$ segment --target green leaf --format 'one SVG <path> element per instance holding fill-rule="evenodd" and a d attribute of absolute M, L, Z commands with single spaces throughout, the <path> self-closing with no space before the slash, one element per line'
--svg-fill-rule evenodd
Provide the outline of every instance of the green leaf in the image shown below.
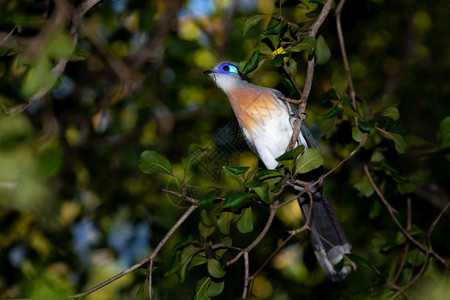
<path fill-rule="evenodd" d="M 148 150 L 142 152 L 140 157 L 139 168 L 143 173 L 147 174 L 158 173 L 162 173 L 174 176 L 172 172 L 171 164 L 165 157 L 154 151 Z"/>
<path fill-rule="evenodd" d="M 234 191 L 232 190 L 227 193 L 225 201 L 222 207 L 222 209 L 228 209 L 226 208 L 236 209 L 240 208 L 252 198 L 252 195 L 244 192 L 242 191 Z"/>
<path fill-rule="evenodd" d="M 425 253 L 424 253 L 418 249 L 413 249 L 408 253 L 407 257 L 407 261 L 408 263 L 413 265 L 418 266 L 422 265 L 425 260 Z"/>
<path fill-rule="evenodd" d="M 49 41 L 45 46 L 45 53 L 54 59 L 64 58 L 68 59 L 71 55 L 73 51 L 74 46 L 72 41 L 67 34 L 66 34 L 62 32 L 59 32 L 52 36 L 52 37 Z"/>
<path fill-rule="evenodd" d="M 198 252 L 202 250 L 201 248 L 191 245 L 190 245 L 186 247 L 182 251 L 180 263 L 182 267 L 181 266 L 180 273 L 180 281 L 183 282 L 185 278 L 185 274 L 188 267 L 194 255 Z"/>
<path fill-rule="evenodd" d="M 222 190 L 218 189 L 215 189 L 202 196 L 197 203 L 198 206 L 210 204 L 212 204 L 217 197 L 222 193 Z"/>
<path fill-rule="evenodd" d="M 286 162 L 294 160 L 303 152 L 305 146 L 301 145 L 287 152 L 286 152 L 277 158 L 275 159 L 279 162 L 283 164 Z"/>
<path fill-rule="evenodd" d="M 263 35 L 279 35 L 282 31 L 283 29 L 286 25 L 288 20 L 284 19 L 280 21 L 275 25 L 269 28 L 262 32 Z"/>
<path fill-rule="evenodd" d="M 376 120 L 374 118 L 373 120 L 365 121 L 363 121 L 359 122 L 359 127 L 364 131 L 370 131 L 374 128 Z"/>
<path fill-rule="evenodd" d="M 249 167 L 231 167 L 225 166 L 224 169 L 231 173 L 235 175 L 239 175 L 243 174 L 249 170 L 251 168 Z"/>
<path fill-rule="evenodd" d="M 249 208 L 244 209 L 237 223 L 237 227 L 240 232 L 243 233 L 247 233 L 253 231 L 253 223 L 252 212 L 251 207 L 247 207 Z"/>
<path fill-rule="evenodd" d="M 196 287 L 196 291 L 193 299 L 196 300 L 209 300 L 212 299 L 208 297 L 207 292 L 211 282 L 212 281 L 210 277 L 203 277 L 197 282 Z"/>
<path fill-rule="evenodd" d="M 199 222 L 198 225 L 198 229 L 201 237 L 206 240 L 210 235 L 214 233 L 215 229 L 215 227 L 210 227 L 205 225 L 201 222 Z"/>
<path fill-rule="evenodd" d="M 407 182 L 403 183 L 398 183 L 397 186 L 397 190 L 403 195 L 412 193 L 415 189 L 416 188 L 416 184 L 412 182 Z"/>
<path fill-rule="evenodd" d="M 264 180 L 272 178 L 279 177 L 280 178 L 284 176 L 284 169 L 282 168 L 277 168 L 279 169 L 269 170 L 262 170 L 256 173 L 255 177 L 259 180 Z"/>
<path fill-rule="evenodd" d="M 247 74 L 256 69 L 258 66 L 260 60 L 259 57 L 259 51 L 255 51 L 252 55 L 249 60 L 245 65 L 242 70 L 243 75 L 244 74 Z"/>
<path fill-rule="evenodd" d="M 200 219 L 202 224 L 208 227 L 213 227 L 214 225 L 213 221 L 211 219 L 208 214 L 208 212 L 204 209 L 202 209 L 200 215 Z"/>
<path fill-rule="evenodd" d="M 304 51 L 309 55 L 311 55 L 313 53 L 316 46 L 316 39 L 312 37 L 305 37 L 300 43 L 296 44 L 293 46 L 286 48 L 286 51 L 291 52 L 300 52 Z"/>
<path fill-rule="evenodd" d="M 226 274 L 226 273 L 223 269 L 220 263 L 217 259 L 211 258 L 210 257 L 207 261 L 207 268 L 208 272 L 212 277 L 217 278 L 221 278 L 225 276 Z"/>
<path fill-rule="evenodd" d="M 316 57 L 316 64 L 320 65 L 324 64 L 328 61 L 331 56 L 331 52 L 325 40 L 322 35 L 320 35 L 317 40 L 315 51 Z"/>
<path fill-rule="evenodd" d="M 240 184 L 242 185 L 245 180 L 245 172 L 246 172 L 251 168 L 249 167 L 232 167 L 224 166 L 224 171 L 226 175 L 234 179 Z"/>
<path fill-rule="evenodd" d="M 339 115 L 343 112 L 343 108 L 338 104 L 337 104 L 322 117 L 325 119 L 329 119 L 333 118 L 338 115 Z"/>
<path fill-rule="evenodd" d="M 284 63 L 284 58 L 290 55 L 286 54 L 279 54 L 274 57 L 274 58 L 271 62 L 271 64 L 277 67 L 279 67 L 283 65 Z"/>
<path fill-rule="evenodd" d="M 254 182 L 246 184 L 243 186 L 255 192 L 258 197 L 266 203 L 268 204 L 270 203 L 269 192 L 269 185 L 265 182 Z"/>
<path fill-rule="evenodd" d="M 361 266 L 365 268 L 373 271 L 380 275 L 381 274 L 375 266 L 374 266 L 363 258 L 359 256 L 352 254 L 348 254 L 350 253 L 346 254 L 347 257 L 356 264 Z"/>
<path fill-rule="evenodd" d="M 172 251 L 175 251 L 186 246 L 190 244 L 192 239 L 191 235 L 188 236 L 181 241 L 176 244 L 172 249 Z"/>
<path fill-rule="evenodd" d="M 197 162 L 199 156 L 206 151 L 206 150 L 195 144 L 191 144 L 188 151 L 188 156 L 184 158 L 182 158 L 182 165 L 185 172 L 185 175 L 195 162 Z"/>
<path fill-rule="evenodd" d="M 362 133 L 360 129 L 357 127 L 353 127 L 352 130 L 352 138 L 357 142 L 361 142 L 364 138 L 364 133 Z"/>
<path fill-rule="evenodd" d="M 145 283 L 140 284 L 138 291 L 134 300 L 145 300 L 149 299 L 149 292 L 148 281 L 147 279 L 143 282 Z"/>
<path fill-rule="evenodd" d="M 213 297 L 220 295 L 223 291 L 224 287 L 224 281 L 218 282 L 211 281 L 211 282 L 208 288 L 207 293 L 208 296 Z"/>
<path fill-rule="evenodd" d="M 273 51 L 267 44 L 263 42 L 260 42 L 256 44 L 253 49 L 255 51 L 263 54 L 270 55 L 274 52 Z"/>
<path fill-rule="evenodd" d="M 443 149 L 450 148 L 450 116 L 448 116 L 442 120 L 440 124 L 440 149 Z"/>
<path fill-rule="evenodd" d="M 319 151 L 317 149 L 313 148 L 308 148 L 301 156 L 296 165 L 296 172 L 294 173 L 306 173 L 319 167 L 323 164 L 323 158 Z"/>
<path fill-rule="evenodd" d="M 389 132 L 378 127 L 375 127 L 382 136 L 386 138 L 391 139 L 394 143 L 396 151 L 401 154 L 405 153 L 407 146 L 406 142 L 403 137 L 399 134 Z"/>
<path fill-rule="evenodd" d="M 226 235 L 229 234 L 230 224 L 234 217 L 234 214 L 231 212 L 230 212 L 225 211 L 221 212 L 220 216 L 217 221 L 217 224 L 221 233 Z"/>
<path fill-rule="evenodd" d="M 399 119 L 400 113 L 399 115 L 399 111 L 396 107 L 390 106 L 385 109 L 386 110 L 382 113 L 382 117 L 383 116 L 387 117 L 395 121 L 397 121 Z"/>
<path fill-rule="evenodd" d="M 41 56 L 34 65 L 29 67 L 27 72 L 24 78 L 22 83 L 21 92 L 24 97 L 30 97 L 40 90 L 51 87 L 56 83 L 56 79 L 55 75 L 51 71 L 51 64 L 47 56 Z"/>
<path fill-rule="evenodd" d="M 340 72 L 336 70 L 332 73 L 331 80 L 331 84 L 333 89 L 340 95 L 342 95 L 346 90 L 348 86 L 348 82 L 346 76 Z"/>
<path fill-rule="evenodd" d="M 237 24 L 243 35 L 246 35 L 247 31 L 257 24 L 262 20 L 268 16 L 269 15 L 253 15 L 255 16 L 247 17 L 243 17 L 237 20 L 236 24 Z"/>
<path fill-rule="evenodd" d="M 285 153 L 276 159 L 279 162 L 285 166 L 290 170 L 292 170 L 295 164 L 296 158 L 304 151 L 304 147 L 305 146 L 301 145 L 292 150 Z"/>
<path fill-rule="evenodd" d="M 198 253 L 194 255 L 190 263 L 189 264 L 188 270 L 190 270 L 195 267 L 207 263 L 207 260 L 205 252 L 198 252 Z"/>
<path fill-rule="evenodd" d="M 361 176 L 357 182 L 353 185 L 355 189 L 356 189 L 359 191 L 358 196 L 363 197 L 361 196 L 370 197 L 374 192 L 374 190 L 367 176 L 363 175 L 364 176 Z"/>
<path fill-rule="evenodd" d="M 292 75 L 295 76 L 297 73 L 297 62 L 293 59 L 291 58 L 289 62 L 289 69 Z"/>

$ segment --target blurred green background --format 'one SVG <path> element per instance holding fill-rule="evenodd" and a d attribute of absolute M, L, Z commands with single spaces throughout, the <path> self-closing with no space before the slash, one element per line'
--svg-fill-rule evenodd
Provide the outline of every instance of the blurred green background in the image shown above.
<path fill-rule="evenodd" d="M 249 59 L 261 32 L 267 27 L 269 17 L 243 35 L 235 21 L 256 13 L 278 14 L 279 3 L 270 0 L 100 1 L 86 13 L 76 34 L 70 30 L 74 28 L 73 9 L 89 1 L 57 1 L 5 0 L 0 3 L 0 256 L 0 298 L 48 298 L 68 296 L 87 289 L 125 269 L 147 256 L 186 209 L 187 204 L 162 192 L 162 188 L 181 190 L 173 178 L 166 175 L 145 175 L 138 168 L 140 153 L 149 148 L 170 159 L 175 174 L 183 176 L 181 159 L 187 156 L 190 145 L 196 144 L 209 150 L 186 177 L 189 192 L 194 198 L 202 195 L 212 185 L 235 190 L 240 185 L 223 174 L 223 165 L 258 167 L 258 160 L 245 145 L 226 97 L 202 72 L 222 60 L 244 61 Z M 350 66 L 357 95 L 372 108 L 388 103 L 398 108 L 402 135 L 408 143 L 408 151 L 400 156 L 387 141 L 365 149 L 326 180 L 325 188 L 357 255 L 363 257 L 379 270 L 382 276 L 361 267 L 349 279 L 337 284 L 328 280 L 318 266 L 303 235 L 274 257 L 254 283 L 251 299 L 366 299 L 371 296 L 388 298 L 396 293 L 379 278 L 393 281 L 407 243 L 365 178 L 362 167 L 378 151 L 393 170 L 401 170 L 416 189 L 400 196 L 386 169 L 376 169 L 386 197 L 396 209 L 403 226 L 407 224 L 407 198 L 412 202 L 411 226 L 420 241 L 427 243 L 424 233 L 449 201 L 450 157 L 447 147 L 442 146 L 442 120 L 449 115 L 450 25 L 450 3 L 444 0 L 424 1 L 348 0 L 344 6 L 342 24 Z M 350 122 L 344 117 L 332 118 L 332 125 L 323 118 L 337 103 L 326 96 L 330 89 L 332 76 L 343 76 L 344 68 L 338 42 L 333 8 L 320 31 L 331 51 L 331 59 L 317 67 L 307 110 L 307 123 L 319 140 L 327 169 L 331 169 L 356 146 L 351 140 Z M 196 282 L 207 273 L 204 266 L 191 268 L 182 284 L 175 273 L 165 276 L 173 256 L 172 247 L 190 234 L 196 234 L 200 212 L 195 212 L 171 238 L 158 257 L 158 267 L 154 272 L 154 292 L 158 299 L 188 299 L 194 296 Z M 251 270 L 255 271 L 287 235 L 286 231 L 301 226 L 298 207 L 290 206 L 279 211 L 270 233 L 251 254 Z M 444 283 L 445 267 L 432 258 L 423 275 L 406 294 L 425 299 L 442 299 L 450 292 Z M 147 276 L 145 267 L 86 297 L 90 299 L 134 299 Z M 314 20 L 321 1 L 285 1 L 280 12 L 292 23 L 304 24 Z M 234 299 L 242 295 L 243 261 L 226 269 L 225 290 L 217 299 Z M 433 249 L 448 261 L 450 245 L 448 234 L 450 210 L 446 210 L 431 237 Z M 276 67 L 267 62 L 249 79 L 254 83 L 289 92 Z M 268 212 L 261 205 L 253 210 L 254 231 L 247 234 L 232 231 L 233 243 L 244 248 L 264 227 Z M 411 246 L 404 271 L 398 275 L 398 285 L 402 287 L 420 268 L 425 255 Z M 299 56 L 295 79 L 301 87 L 305 83 L 306 60 Z M 45 95 L 24 111 L 16 114 L 12 108 L 32 100 L 45 88 Z M 63 74 L 58 78 L 53 67 L 67 58 Z"/>

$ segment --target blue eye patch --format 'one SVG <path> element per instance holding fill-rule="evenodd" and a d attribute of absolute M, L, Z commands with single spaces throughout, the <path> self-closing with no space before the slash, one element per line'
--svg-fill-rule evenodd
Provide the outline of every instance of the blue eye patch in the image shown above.
<path fill-rule="evenodd" d="M 229 73 L 233 73 L 237 74 L 239 73 L 237 67 L 233 65 L 228 63 L 223 63 L 219 68 L 219 72 L 224 74 Z"/>

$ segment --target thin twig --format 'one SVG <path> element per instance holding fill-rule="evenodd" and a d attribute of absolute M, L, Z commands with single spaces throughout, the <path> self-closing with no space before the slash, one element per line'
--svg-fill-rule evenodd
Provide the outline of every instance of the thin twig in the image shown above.
<path fill-rule="evenodd" d="M 246 252 L 250 252 L 255 246 L 259 244 L 259 243 L 264 237 L 267 233 L 273 221 L 276 211 L 277 211 L 278 201 L 275 201 L 273 205 L 270 208 L 270 214 L 268 219 L 264 228 L 255 240 L 248 246 L 242 251 L 237 254 L 234 258 L 227 262 L 227 266 L 231 265 L 237 262 L 242 255 Z"/>
<path fill-rule="evenodd" d="M 244 299 L 246 299 L 248 295 L 249 279 L 249 254 L 246 250 L 244 253 L 244 287 L 242 297 Z"/>
<path fill-rule="evenodd" d="M 335 12 L 336 20 L 336 26 L 338 35 L 339 43 L 341 51 L 346 75 L 350 91 L 350 96 L 353 108 L 356 110 L 356 93 L 354 87 L 351 73 L 347 56 L 344 38 L 341 23 L 341 14 L 343 6 L 344 6 L 345 0 L 341 0 L 338 5 Z M 356 116 L 354 117 L 356 126 L 358 126 L 358 119 Z"/>
<path fill-rule="evenodd" d="M 424 246 L 407 232 L 407 231 L 400 223 L 397 218 L 395 214 L 395 210 L 387 201 L 374 181 L 372 176 L 368 168 L 367 164 L 364 165 L 364 170 L 367 176 L 372 187 L 387 209 L 392 218 L 394 222 L 406 238 L 412 242 L 424 252 L 427 253 L 429 252 L 431 254 L 438 260 L 448 269 L 448 265 L 444 259 L 431 249 L 429 249 Z M 444 210 L 440 213 L 440 217 L 443 214 Z"/>
<path fill-rule="evenodd" d="M 90 294 L 130 273 L 138 269 L 148 262 L 152 264 L 156 256 L 169 239 L 176 231 L 195 210 L 199 206 L 191 205 L 178 220 L 166 234 L 161 240 L 151 254 L 142 260 L 138 263 L 127 269 L 119 273 L 105 281 L 95 286 L 84 292 L 68 297 L 62 298 L 62 300 L 78 298 L 84 297 Z M 149 268 L 149 296 L 152 300 L 151 291 L 152 283 L 151 268 Z"/>

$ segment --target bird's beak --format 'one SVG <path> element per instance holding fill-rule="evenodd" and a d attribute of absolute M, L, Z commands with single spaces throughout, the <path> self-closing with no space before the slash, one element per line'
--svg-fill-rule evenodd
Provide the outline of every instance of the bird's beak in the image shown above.
<path fill-rule="evenodd" d="M 210 70 L 207 70 L 203 72 L 203 75 L 208 76 L 209 76 L 214 73 L 214 72 Z"/>

